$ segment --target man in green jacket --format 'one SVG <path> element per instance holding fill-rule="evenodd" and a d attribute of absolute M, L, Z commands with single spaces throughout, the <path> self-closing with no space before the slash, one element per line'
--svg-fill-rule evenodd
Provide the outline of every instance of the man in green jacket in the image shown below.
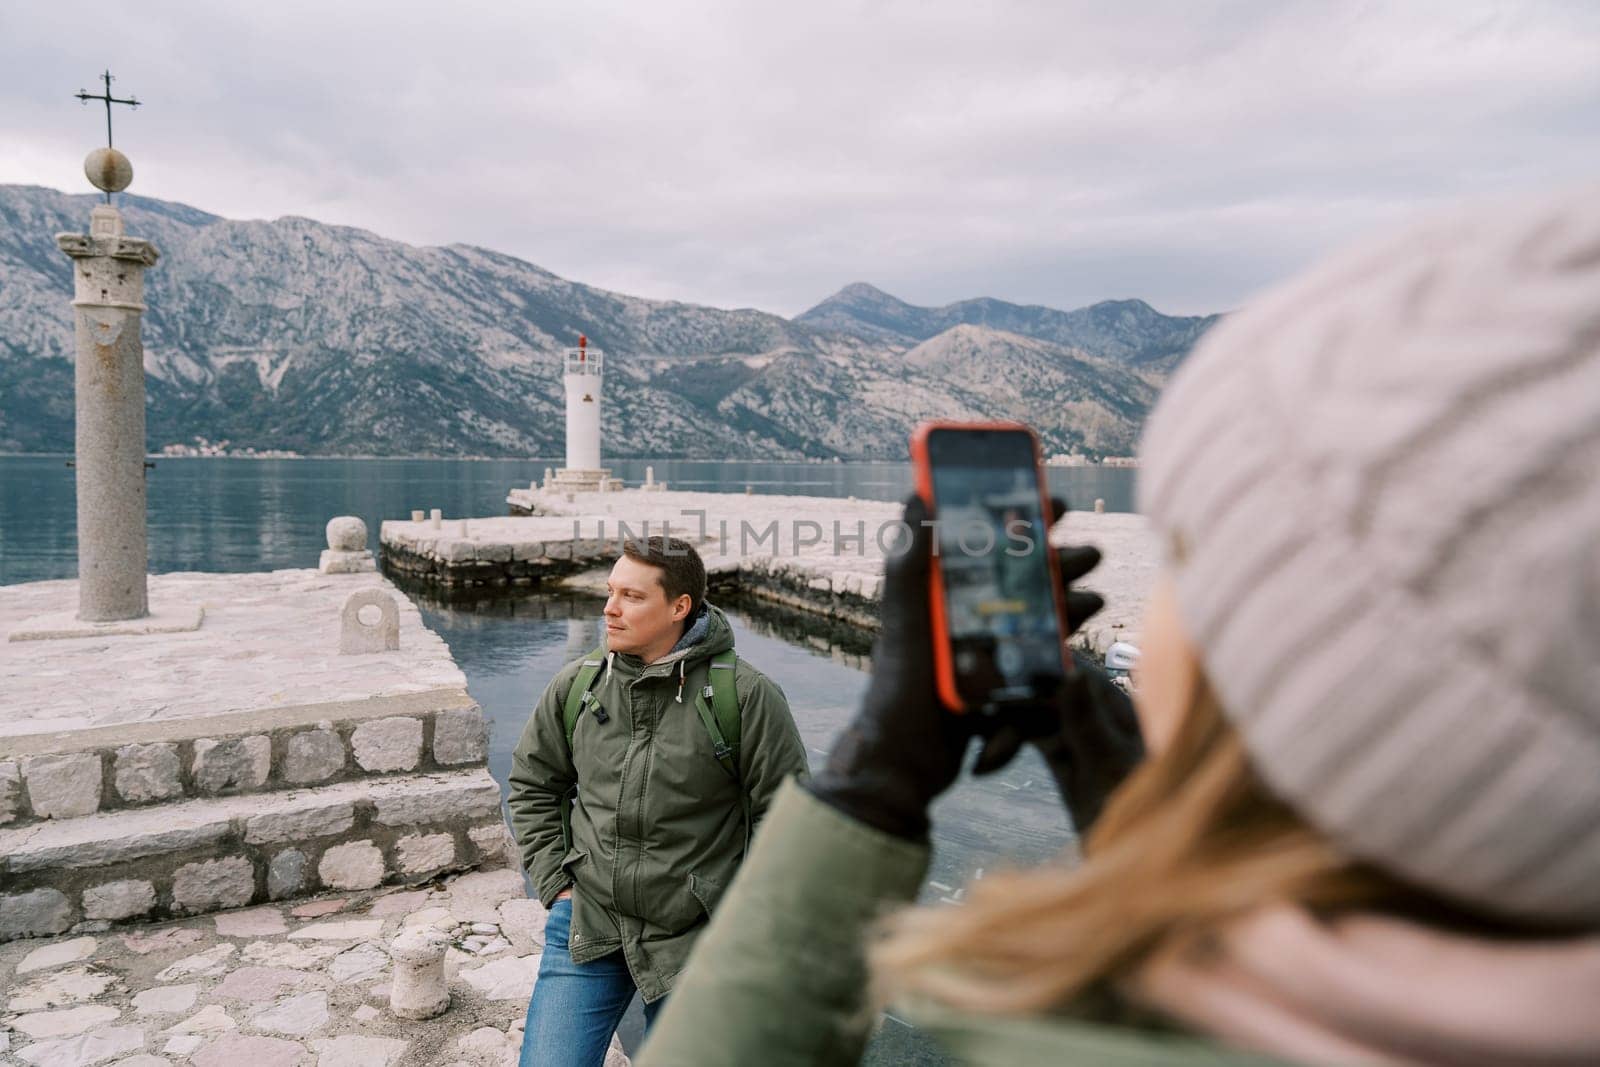
<path fill-rule="evenodd" d="M 747 850 L 747 840 L 783 780 L 807 771 L 806 754 L 784 696 L 776 685 L 741 659 L 730 663 L 734 637 L 724 613 L 706 602 L 704 565 L 691 545 L 671 537 L 628 541 L 608 580 L 603 655 L 567 664 L 546 688 L 516 747 L 509 779 L 511 824 L 538 897 L 550 910 L 540 971 L 528 1014 L 521 1062 L 546 1067 L 601 1065 L 612 1034 L 636 990 L 644 1001 L 648 1027 Z M 736 743 L 717 728 L 715 689 L 731 685 L 737 698 Z M 572 692 L 579 679 L 589 680 L 588 696 Z"/>
<path fill-rule="evenodd" d="M 980 774 L 1004 765 L 1026 740 L 1039 747 L 1080 832 L 1095 820 L 1106 797 L 1143 758 L 1143 740 L 1128 698 L 1083 659 L 1061 700 L 1071 714 L 1040 718 L 1037 732 L 941 710 L 934 690 L 928 593 L 933 540 L 923 502 L 913 497 L 903 518 L 913 537 L 905 554 L 888 559 L 871 683 L 857 718 L 840 734 L 825 767 L 804 786 L 783 789 L 761 840 L 683 977 L 677 994 L 635 1061 L 641 1067 L 842 1067 L 859 1063 L 876 1015 L 869 1005 L 866 951 L 876 920 L 915 898 L 929 864 L 929 805 L 957 776 L 974 734 L 985 741 L 973 769 Z M 1137 1067 L 1262 1067 L 1265 1061 L 1220 1051 L 1180 1035 L 1116 1030 L 1070 1019 L 975 1016 L 936 1005 L 896 1005 L 897 1009 L 961 1063 L 988 1065 L 1066 1063 Z M 1085 575 L 1100 558 L 1095 549 L 1059 549 L 1060 575 L 1069 582 Z M 1068 623 L 1073 629 L 1102 605 L 1093 593 L 1066 590 Z"/>

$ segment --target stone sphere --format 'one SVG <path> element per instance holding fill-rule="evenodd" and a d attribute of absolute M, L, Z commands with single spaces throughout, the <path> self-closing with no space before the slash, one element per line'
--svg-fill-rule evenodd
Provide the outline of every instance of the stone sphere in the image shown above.
<path fill-rule="evenodd" d="M 326 530 L 327 543 L 329 550 L 351 552 L 366 550 L 368 534 L 366 525 L 361 518 L 350 516 L 340 516 L 332 519 L 327 523 Z"/>
<path fill-rule="evenodd" d="M 100 148 L 91 152 L 85 159 L 84 168 L 88 180 L 98 189 L 108 192 L 119 192 L 125 190 L 134 178 L 132 164 L 124 154 L 113 148 Z"/>

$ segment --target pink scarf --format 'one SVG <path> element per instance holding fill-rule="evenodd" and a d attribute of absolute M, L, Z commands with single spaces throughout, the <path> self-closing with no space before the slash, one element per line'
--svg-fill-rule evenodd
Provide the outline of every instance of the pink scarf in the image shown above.
<path fill-rule="evenodd" d="M 1312 1064 L 1455 1065 L 1600 1065 L 1600 936 L 1543 941 L 1496 941 L 1448 933 L 1390 918 L 1363 915 L 1325 924 L 1297 908 L 1277 907 L 1260 911 L 1234 924 L 1222 937 L 1218 954 L 1201 959 L 1172 958 L 1152 963 L 1137 975 L 1129 992 L 1185 1025 L 1236 1047 Z"/>

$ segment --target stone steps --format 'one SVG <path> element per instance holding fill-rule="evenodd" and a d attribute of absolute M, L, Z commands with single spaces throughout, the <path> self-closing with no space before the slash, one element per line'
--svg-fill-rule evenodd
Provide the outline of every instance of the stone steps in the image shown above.
<path fill-rule="evenodd" d="M 105 926 L 115 922 L 161 919 L 334 890 L 365 890 L 386 883 L 423 881 L 446 871 L 516 864 L 500 810 L 500 789 L 483 767 L 481 762 L 470 769 L 346 781 L 268 794 L 191 799 L 0 829 L 0 941 Z"/>
<path fill-rule="evenodd" d="M 23 827 L 44 819 L 68 819 L 200 798 L 283 791 L 377 776 L 436 771 L 484 763 L 487 729 L 479 707 L 464 690 L 453 688 L 361 700 L 298 705 L 223 714 L 121 724 L 53 733 L 0 737 L 0 826 Z"/>

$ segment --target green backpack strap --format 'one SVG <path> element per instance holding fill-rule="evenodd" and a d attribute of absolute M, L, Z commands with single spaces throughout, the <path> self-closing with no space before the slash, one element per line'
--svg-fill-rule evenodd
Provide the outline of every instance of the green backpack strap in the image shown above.
<path fill-rule="evenodd" d="M 712 741 L 714 755 L 723 768 L 735 782 L 739 782 L 738 753 L 740 737 L 740 716 L 735 685 L 736 655 L 731 649 L 717 654 L 711 660 L 709 671 L 709 683 L 695 700 L 696 709 Z"/>
<path fill-rule="evenodd" d="M 570 752 L 577 723 L 584 709 L 593 701 L 592 688 L 604 665 L 604 646 L 595 649 L 585 656 L 581 667 L 568 691 L 563 709 L 564 729 Z"/>
<path fill-rule="evenodd" d="M 738 764 L 741 733 L 741 722 L 735 682 L 736 654 L 732 649 L 715 654 L 710 661 L 709 683 L 696 698 L 695 707 L 711 739 L 715 757 L 738 788 L 745 833 L 745 846 L 747 854 L 753 830 L 749 797 L 743 786 Z"/>
<path fill-rule="evenodd" d="M 601 645 L 585 656 L 581 667 L 568 691 L 563 708 L 564 730 L 570 753 L 578 720 L 586 707 L 595 702 L 592 692 L 592 688 L 604 665 L 604 649 Z M 570 851 L 572 847 L 571 826 L 571 810 L 576 799 L 577 787 L 575 784 L 562 798 L 560 808 L 563 841 L 565 850 Z"/>

